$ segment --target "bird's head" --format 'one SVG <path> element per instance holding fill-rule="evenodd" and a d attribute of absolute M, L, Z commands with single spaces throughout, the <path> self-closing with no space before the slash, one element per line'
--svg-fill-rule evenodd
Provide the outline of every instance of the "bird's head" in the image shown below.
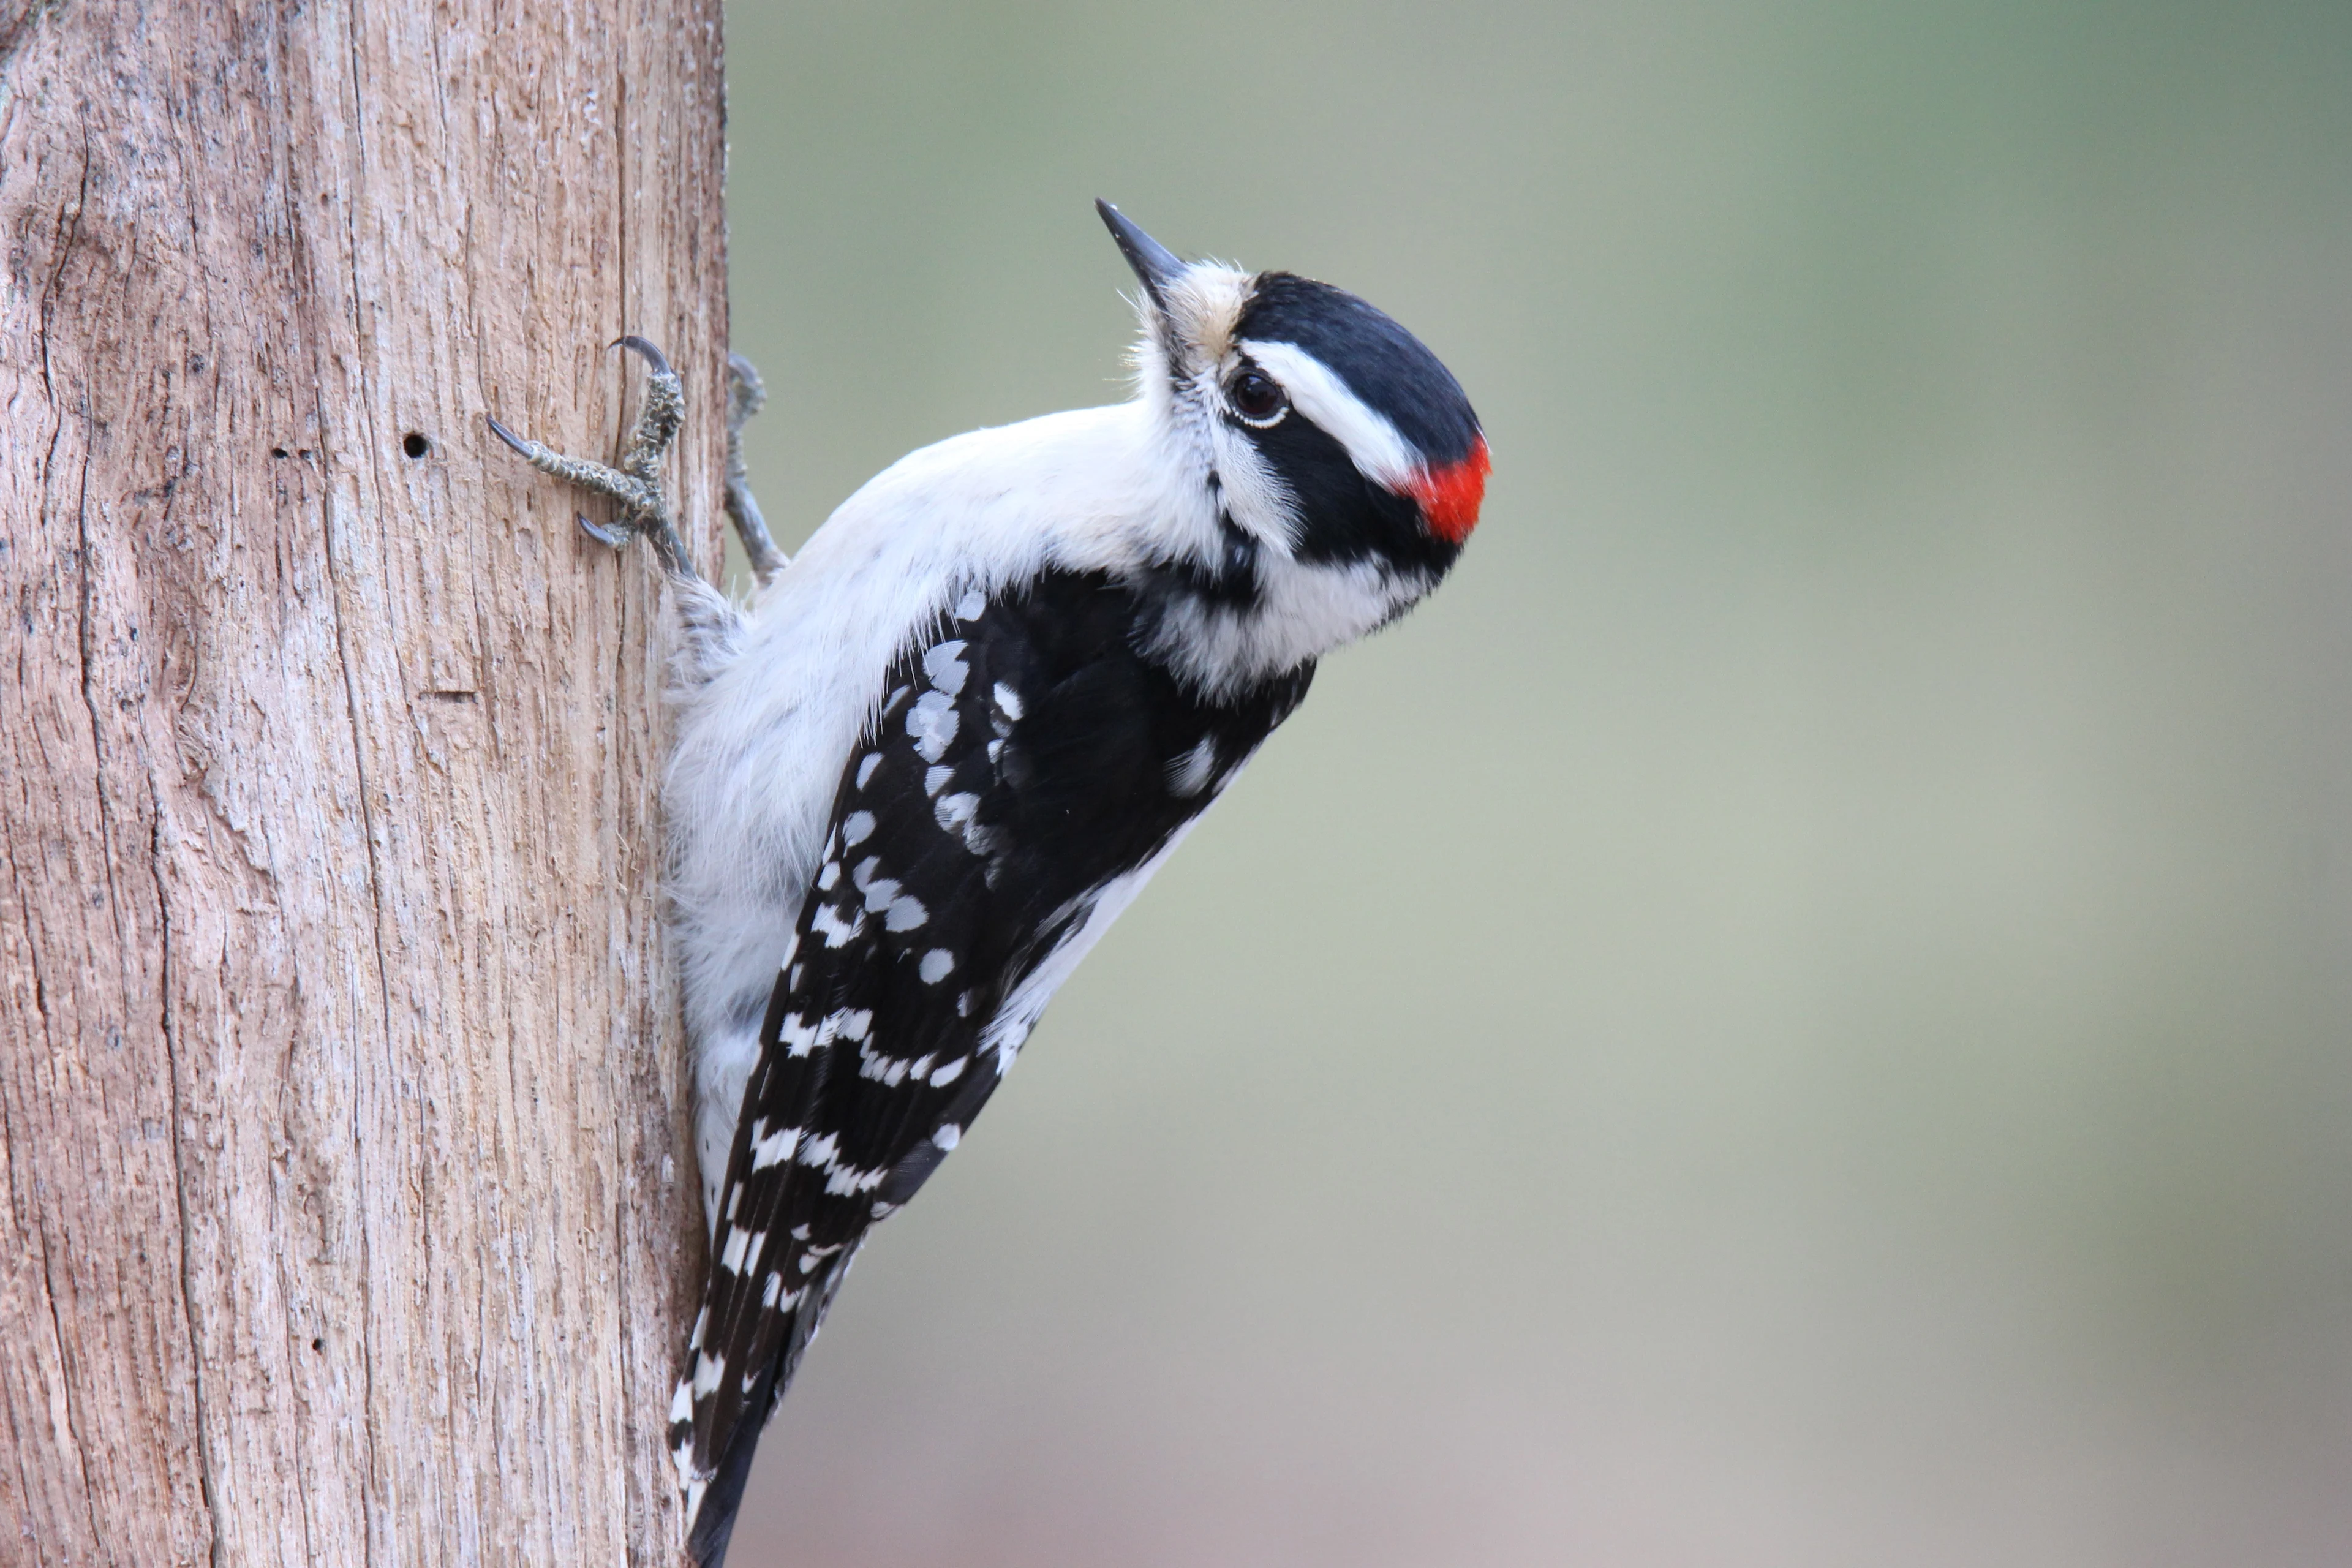
<path fill-rule="evenodd" d="M 1139 381 L 1176 459 L 1213 493 L 1221 538 L 1204 585 L 1240 609 L 1269 595 L 1328 602 L 1336 618 L 1323 642 L 1331 647 L 1391 618 L 1428 591 L 1454 563 L 1476 522 L 1490 463 L 1479 420 L 1454 376 L 1419 340 L 1382 311 L 1339 288 L 1284 271 L 1248 273 L 1214 261 L 1183 262 L 1107 202 L 1098 210 L 1142 287 Z"/>

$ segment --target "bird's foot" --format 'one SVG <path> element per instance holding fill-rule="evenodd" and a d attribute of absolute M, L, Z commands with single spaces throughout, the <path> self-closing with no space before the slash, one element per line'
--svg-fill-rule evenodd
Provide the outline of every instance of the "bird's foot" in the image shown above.
<path fill-rule="evenodd" d="M 541 472 L 614 500 L 621 510 L 614 526 L 599 525 L 582 513 L 576 521 L 587 535 L 614 549 L 625 547 L 631 534 L 643 535 L 672 579 L 700 581 L 686 555 L 662 489 L 661 469 L 668 449 L 682 424 L 685 405 L 682 384 L 659 350 L 645 339 L 631 335 L 616 340 L 614 346 L 629 349 L 646 359 L 649 371 L 646 394 L 635 423 L 625 443 L 616 467 L 566 456 L 539 442 L 517 436 L 492 416 L 487 419 L 492 432 Z M 733 415 L 730 397 L 730 452 Z M 733 508 L 730 462 L 730 512 Z"/>
<path fill-rule="evenodd" d="M 766 392 L 755 367 L 740 354 L 729 355 L 730 389 L 727 427 L 728 440 L 725 481 L 726 507 L 756 578 L 763 585 L 790 563 L 769 532 L 751 489 L 741 440 L 742 426 L 765 405 Z"/>

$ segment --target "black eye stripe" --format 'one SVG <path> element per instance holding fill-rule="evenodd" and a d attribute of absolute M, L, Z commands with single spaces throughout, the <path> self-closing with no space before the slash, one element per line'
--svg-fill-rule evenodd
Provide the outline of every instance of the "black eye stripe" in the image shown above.
<path fill-rule="evenodd" d="M 1237 421 L 1264 465 L 1296 500 L 1300 530 L 1294 542 L 1296 558 L 1307 562 L 1379 562 L 1435 580 L 1450 566 L 1460 550 L 1424 527 L 1417 503 L 1366 478 L 1342 443 L 1307 416 L 1285 417 L 1262 427 Z"/>

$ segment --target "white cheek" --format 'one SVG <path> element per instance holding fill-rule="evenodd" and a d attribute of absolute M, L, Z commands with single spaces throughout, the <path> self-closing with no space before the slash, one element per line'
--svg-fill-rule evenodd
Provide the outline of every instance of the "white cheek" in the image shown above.
<path fill-rule="evenodd" d="M 1286 558 L 1292 553 L 1300 528 L 1297 500 L 1245 434 L 1219 418 L 1211 419 L 1208 432 L 1221 483 L 1223 506 L 1238 528 Z"/>

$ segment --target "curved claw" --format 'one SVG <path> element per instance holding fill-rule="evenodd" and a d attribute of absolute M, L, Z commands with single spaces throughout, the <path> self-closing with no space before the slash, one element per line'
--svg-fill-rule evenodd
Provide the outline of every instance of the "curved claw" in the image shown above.
<path fill-rule="evenodd" d="M 595 523 L 585 513 L 575 513 L 575 520 L 580 529 L 590 537 L 609 547 L 617 550 L 625 547 L 628 542 L 626 531 Z"/>
<path fill-rule="evenodd" d="M 485 418 L 491 431 L 515 452 L 528 458 L 532 456 L 531 447 L 492 416 L 486 415 Z"/>
<path fill-rule="evenodd" d="M 672 368 L 660 350 L 647 340 L 633 334 L 625 334 L 614 340 L 609 347 L 625 348 L 636 353 L 645 358 L 653 373 L 658 374 L 673 374 Z"/>

